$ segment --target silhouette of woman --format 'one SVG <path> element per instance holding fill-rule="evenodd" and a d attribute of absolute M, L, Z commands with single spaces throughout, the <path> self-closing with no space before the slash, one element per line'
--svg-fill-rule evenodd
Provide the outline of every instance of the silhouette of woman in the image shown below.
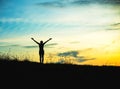
<path fill-rule="evenodd" d="M 35 38 L 30 38 L 39 45 L 39 51 L 40 63 L 43 63 L 44 61 L 44 46 L 47 42 L 51 40 L 53 38 L 49 38 L 47 41 L 43 42 L 41 39 L 40 43 L 35 40 L 33 39 Z"/>

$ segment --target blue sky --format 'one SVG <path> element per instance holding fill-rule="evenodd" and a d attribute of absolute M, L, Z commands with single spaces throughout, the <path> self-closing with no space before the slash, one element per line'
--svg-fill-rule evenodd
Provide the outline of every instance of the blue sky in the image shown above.
<path fill-rule="evenodd" d="M 110 19 L 108 18 L 114 19 L 114 17 L 112 15 L 114 15 L 114 11 L 112 14 L 111 12 L 112 10 L 109 11 L 109 10 L 110 7 L 104 6 L 102 8 L 99 4 L 103 1 L 104 4 L 106 2 L 102 0 L 97 0 L 98 4 L 97 5 L 96 0 L 55 0 L 16 0 L 3 0 L 1 4 L 0 13 L 0 21 L 1 29 L 3 29 L 0 34 L 2 39 L 7 38 L 5 37 L 9 38 L 13 37 L 26 35 L 31 34 L 37 32 L 41 32 L 41 30 L 45 30 L 48 31 L 47 29 L 51 29 L 49 31 L 55 31 L 52 29 L 56 29 L 57 31 L 62 29 L 65 31 L 63 28 L 66 28 L 66 30 L 68 33 L 67 29 L 69 29 L 74 28 L 71 30 L 75 29 L 79 29 L 80 26 L 82 30 L 83 29 L 87 27 L 88 27 L 94 30 L 93 28 L 97 28 L 100 29 L 101 24 L 99 23 L 94 23 L 97 21 L 100 21 L 101 17 L 101 16 L 102 16 L 105 17 L 104 15 L 107 14 L 111 14 L 111 17 L 106 15 L 106 20 L 107 21 Z M 97 19 L 96 20 L 96 21 L 92 20 L 94 21 L 91 20 L 94 15 Z M 105 22 L 105 25 L 111 23 L 108 23 L 104 21 L 102 21 L 102 26 Z M 98 12 L 95 14 L 94 14 L 94 11 L 97 11 L 97 8 L 100 12 L 101 11 L 100 13 Z M 88 19 L 92 21 L 91 24 L 89 23 Z M 108 9 L 104 10 L 105 7 L 108 8 Z M 110 2 L 113 2 L 113 0 L 110 0 Z M 79 18 L 81 14 L 81 18 L 79 20 Z M 88 8 L 90 7 L 91 9 L 89 10 Z M 87 31 L 92 31 L 88 29 Z M 103 13 L 102 15 L 101 12 L 103 11 Z M 89 16 L 86 14 L 90 14 Z M 107 3 L 108 0 L 106 0 Z M 99 14 L 101 14 L 100 17 Z M 90 11 L 91 13 L 89 13 Z M 93 14 L 91 14 L 92 12 Z M 113 18 L 111 18 L 112 16 Z M 107 27 L 106 25 L 105 27 Z M 43 31 L 42 33 L 44 33 Z M 54 34 L 53 32 L 52 34 Z M 6 35 L 7 33 L 7 37 Z M 86 11 L 87 10 L 89 11 Z"/>
<path fill-rule="evenodd" d="M 9 50 L 9 48 L 17 47 L 21 47 L 25 48 L 21 50 L 29 50 L 26 48 L 32 48 L 30 47 L 37 49 L 36 44 L 32 42 L 30 38 L 33 37 L 37 40 L 42 40 L 40 39 L 46 40 L 50 37 L 54 39 L 49 43 L 48 44 L 48 50 L 46 51 L 54 51 L 59 54 L 59 52 L 67 53 L 76 51 L 77 49 L 79 55 L 80 50 L 86 49 L 90 49 L 89 48 L 97 50 L 107 46 L 108 45 L 112 44 L 112 42 L 117 40 L 119 39 L 120 19 L 120 0 L 1 0 L 0 7 L 0 48 L 2 51 Z M 81 58 L 81 56 L 87 56 L 89 55 L 84 53 L 79 57 L 78 55 L 77 58 Z M 87 58 L 89 59 L 93 58 L 97 58 L 98 57 L 91 56 Z M 52 44 L 57 44 L 55 45 L 50 45 Z M 15 45 L 19 45 L 20 46 L 15 46 Z M 117 48 L 119 44 L 120 43 L 118 43 Z"/>

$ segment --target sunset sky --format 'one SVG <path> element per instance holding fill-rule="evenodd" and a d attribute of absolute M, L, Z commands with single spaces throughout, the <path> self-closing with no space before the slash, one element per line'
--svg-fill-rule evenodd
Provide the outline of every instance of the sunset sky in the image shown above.
<path fill-rule="evenodd" d="M 31 36 L 32 37 L 39 42 L 41 40 L 45 41 L 49 39 L 49 37 L 53 39 L 47 43 L 45 47 L 45 63 L 70 63 L 74 64 L 101 65 L 115 65 L 120 66 L 120 0 L 0 0 L 0 54 L 8 53 L 10 55 L 19 57 L 19 60 L 22 60 L 27 57 L 30 61 L 39 62 L 38 47 L 36 43 L 31 40 Z"/>

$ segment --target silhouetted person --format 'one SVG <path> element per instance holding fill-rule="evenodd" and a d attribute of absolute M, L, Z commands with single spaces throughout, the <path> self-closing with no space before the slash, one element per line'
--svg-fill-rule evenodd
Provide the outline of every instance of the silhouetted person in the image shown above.
<path fill-rule="evenodd" d="M 49 38 L 47 41 L 43 42 L 41 39 L 40 43 L 35 40 L 33 39 L 35 38 L 30 38 L 39 45 L 39 51 L 40 63 L 43 63 L 44 61 L 44 46 L 47 42 L 51 40 L 53 38 Z"/>

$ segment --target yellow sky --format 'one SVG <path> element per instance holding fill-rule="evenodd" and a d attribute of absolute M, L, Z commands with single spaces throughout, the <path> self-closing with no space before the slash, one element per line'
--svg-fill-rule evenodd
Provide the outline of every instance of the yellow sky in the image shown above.
<path fill-rule="evenodd" d="M 119 66 L 120 64 L 120 44 L 119 46 L 120 42 L 120 38 L 119 40 L 120 35 L 120 31 L 118 30 L 115 31 L 113 30 L 109 31 L 103 31 L 95 32 L 88 34 L 85 36 L 80 36 L 79 43 L 78 41 L 73 43 L 74 44 L 67 44 L 67 42 L 65 43 L 59 43 L 59 45 L 55 45 L 57 46 L 52 48 L 47 48 L 46 46 L 45 50 L 46 54 L 45 59 L 46 57 L 45 63 L 47 63 L 51 62 L 55 63 L 61 60 L 61 58 L 62 60 L 63 58 L 66 63 L 81 64 L 96 65 L 115 65 Z M 87 60 L 83 62 L 79 62 L 75 61 L 78 60 L 74 57 L 69 56 L 65 57 L 61 57 L 57 56 L 57 53 L 61 52 L 62 53 L 71 51 L 74 50 L 75 50 L 79 52 L 77 55 L 79 57 L 83 56 L 86 57 Z M 39 62 L 38 50 L 33 51 L 35 52 L 31 52 L 34 56 L 34 58 L 32 57 L 33 59 L 35 59 L 37 59 L 33 61 L 35 61 Z M 88 60 L 91 59 L 92 59 L 93 57 L 93 60 Z M 54 37 L 53 40 L 54 42 Z M 84 41 L 83 39 L 84 37 Z"/>

